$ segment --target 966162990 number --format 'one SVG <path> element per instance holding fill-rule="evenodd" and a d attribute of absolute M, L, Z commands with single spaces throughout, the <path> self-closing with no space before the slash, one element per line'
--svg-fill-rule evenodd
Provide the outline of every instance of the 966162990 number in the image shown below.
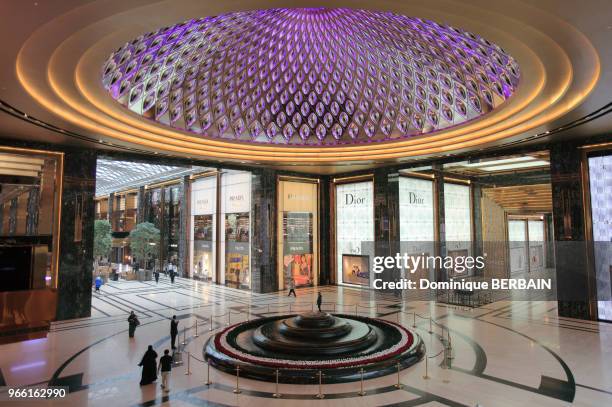
<path fill-rule="evenodd" d="M 40 399 L 59 398 L 65 398 L 68 392 L 65 387 L 48 387 L 46 388 L 9 388 L 7 392 L 9 399 Z"/>

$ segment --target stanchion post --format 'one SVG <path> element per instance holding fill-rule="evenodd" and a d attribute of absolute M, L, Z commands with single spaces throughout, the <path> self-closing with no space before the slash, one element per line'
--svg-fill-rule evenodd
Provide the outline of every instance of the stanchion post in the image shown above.
<path fill-rule="evenodd" d="M 240 368 L 238 365 L 236 368 L 236 387 L 233 391 L 233 393 L 238 394 L 242 393 L 239 387 L 239 376 Z"/>
<path fill-rule="evenodd" d="M 427 380 L 431 378 L 428 375 L 428 357 L 429 356 L 425 355 L 425 376 L 424 374 L 423 379 Z"/>
<path fill-rule="evenodd" d="M 400 368 L 401 366 L 399 362 L 397 364 L 397 382 L 394 386 L 395 388 L 400 389 L 404 386 L 400 383 Z"/>
<path fill-rule="evenodd" d="M 432 319 L 430 315 L 429 320 L 429 334 L 432 334 L 433 333 L 432 326 Z"/>
<path fill-rule="evenodd" d="M 181 344 L 182 346 L 186 345 L 186 329 L 188 328 L 183 328 L 183 340 Z"/>
<path fill-rule="evenodd" d="M 196 318 L 195 323 L 195 332 L 194 336 L 195 338 L 199 337 L 198 332 L 198 321 Z"/>
<path fill-rule="evenodd" d="M 208 386 L 212 384 L 212 382 L 210 380 L 210 364 L 208 360 L 206 361 L 207 369 L 207 378 L 205 383 L 204 384 Z"/>
<path fill-rule="evenodd" d="M 187 352 L 187 368 L 185 374 L 186 375 L 191 375 L 190 366 L 190 361 L 191 357 L 190 352 Z"/>
<path fill-rule="evenodd" d="M 357 395 L 362 396 L 366 395 L 366 391 L 364 391 L 364 370 L 362 367 L 360 370 L 360 391 Z"/>
<path fill-rule="evenodd" d="M 412 327 L 415 328 L 416 328 L 416 312 L 413 312 L 413 323 Z"/>
<path fill-rule="evenodd" d="M 279 391 L 279 369 L 276 369 L 275 373 L 276 379 L 275 392 L 273 395 L 274 398 L 281 398 L 282 396 L 282 395 Z"/>
<path fill-rule="evenodd" d="M 322 375 L 323 375 L 321 370 L 318 371 L 319 384 L 318 389 L 318 393 L 315 397 L 319 399 L 322 399 L 326 396 L 322 393 Z"/>
<path fill-rule="evenodd" d="M 213 315 L 211 312 L 210 321 L 210 327 L 209 331 L 213 331 Z"/>

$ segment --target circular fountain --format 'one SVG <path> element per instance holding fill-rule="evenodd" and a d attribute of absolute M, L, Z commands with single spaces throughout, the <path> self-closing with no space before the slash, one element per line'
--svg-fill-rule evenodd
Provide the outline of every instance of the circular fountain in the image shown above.
<path fill-rule="evenodd" d="M 359 381 L 362 367 L 364 378 L 372 378 L 396 372 L 398 368 L 402 369 L 417 363 L 425 354 L 425 347 L 419 335 L 398 324 L 381 319 L 321 312 L 309 312 L 296 315 L 286 315 L 262 318 L 229 326 L 209 339 L 204 348 L 204 355 L 208 363 L 220 370 L 233 374 L 240 368 L 240 376 L 267 381 L 276 381 L 276 370 L 279 369 L 279 382 L 307 384 L 318 382 L 318 372 L 322 371 L 325 383 Z"/>

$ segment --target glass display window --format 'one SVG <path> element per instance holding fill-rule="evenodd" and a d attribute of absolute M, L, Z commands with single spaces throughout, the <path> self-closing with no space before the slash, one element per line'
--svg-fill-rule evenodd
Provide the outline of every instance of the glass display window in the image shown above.
<path fill-rule="evenodd" d="M 336 249 L 336 263 L 337 281 L 341 284 L 360 286 L 369 286 L 372 280 L 370 263 L 374 255 L 374 219 L 373 196 L 374 186 L 373 181 L 364 181 L 349 183 L 337 184 L 335 188 L 335 197 L 336 207 L 335 215 L 336 225 L 335 229 Z"/>
<path fill-rule="evenodd" d="M 223 230 L 221 234 L 221 251 L 224 261 L 224 266 L 221 270 L 220 280 L 229 286 L 242 289 L 251 289 L 251 246 L 250 242 L 251 228 L 251 173 L 241 171 L 227 171 L 221 175 L 221 217 Z"/>
<path fill-rule="evenodd" d="M 318 180 L 312 179 L 294 179 L 290 178 L 278 180 L 278 286 L 279 290 L 287 289 L 292 286 L 297 288 L 317 285 L 319 276 L 318 251 L 319 243 L 318 238 Z"/>

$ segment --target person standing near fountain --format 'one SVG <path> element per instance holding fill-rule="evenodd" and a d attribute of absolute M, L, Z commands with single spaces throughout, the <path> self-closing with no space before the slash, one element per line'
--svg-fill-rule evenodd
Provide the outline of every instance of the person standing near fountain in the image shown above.
<path fill-rule="evenodd" d="M 292 276 L 289 280 L 288 285 L 289 291 L 288 296 L 290 296 L 293 294 L 294 297 L 298 297 L 296 296 L 295 287 L 295 283 L 293 278 Z"/>
<path fill-rule="evenodd" d="M 318 309 L 319 312 L 322 312 L 321 308 L 322 302 L 322 296 L 321 292 L 318 292 L 318 294 L 316 302 Z"/>

